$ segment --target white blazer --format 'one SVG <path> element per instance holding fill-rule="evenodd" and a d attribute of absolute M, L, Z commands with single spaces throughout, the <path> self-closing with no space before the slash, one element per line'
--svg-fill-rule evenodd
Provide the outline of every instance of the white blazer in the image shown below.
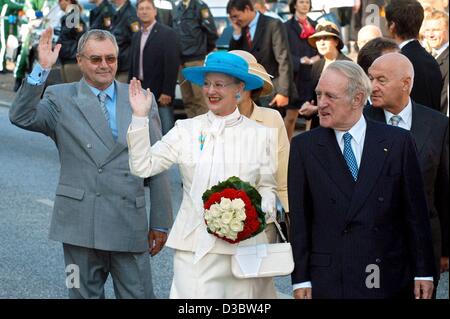
<path fill-rule="evenodd" d="M 131 125 L 128 130 L 127 137 L 129 152 L 129 163 L 132 174 L 142 177 L 147 177 L 155 175 L 169 168 L 174 164 L 179 165 L 183 186 L 183 197 L 181 205 L 167 241 L 166 246 L 176 249 L 194 252 L 197 246 L 199 234 L 205 230 L 200 227 L 207 228 L 203 220 L 194 231 L 187 230 L 192 218 L 200 219 L 199 215 L 195 213 L 194 205 L 190 193 L 195 168 L 201 153 L 201 135 L 208 134 L 208 129 L 211 125 L 206 114 L 190 119 L 177 121 L 172 129 L 150 148 L 149 128 L 133 129 Z M 261 193 L 263 204 L 275 200 L 277 186 L 275 178 L 277 166 L 277 130 L 265 127 L 243 116 L 242 120 L 235 126 L 225 128 L 224 136 L 226 164 L 225 172 L 227 177 L 236 176 L 254 186 Z M 234 254 L 237 244 L 230 244 L 218 238 L 209 253 Z M 250 245 L 268 242 L 264 231 L 254 237 L 239 243 L 239 245 Z"/>

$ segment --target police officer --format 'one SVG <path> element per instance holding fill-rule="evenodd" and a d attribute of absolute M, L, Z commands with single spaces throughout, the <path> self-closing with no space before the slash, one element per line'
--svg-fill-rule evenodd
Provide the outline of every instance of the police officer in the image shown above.
<path fill-rule="evenodd" d="M 59 6 L 66 14 L 61 19 L 61 31 L 57 43 L 62 44 L 59 54 L 59 58 L 62 66 L 61 69 L 61 74 L 64 82 L 67 83 L 76 82 L 80 80 L 82 76 L 81 72 L 77 64 L 76 58 L 78 41 L 81 36 L 86 32 L 86 24 L 81 18 L 81 11 L 82 9 L 77 0 L 59 0 Z"/>
<path fill-rule="evenodd" d="M 112 0 L 112 2 L 116 7 L 116 11 L 113 17 L 111 30 L 111 33 L 115 36 L 119 49 L 118 69 L 116 79 L 121 82 L 128 83 L 128 75 L 131 58 L 131 41 L 133 34 L 140 30 L 140 25 L 136 13 L 136 9 L 131 4 L 129 0 Z"/>
<path fill-rule="evenodd" d="M 109 30 L 112 24 L 112 19 L 114 15 L 115 11 L 113 7 L 108 0 L 89 0 L 90 3 L 94 3 L 97 7 L 90 11 L 89 18 L 89 29 L 98 29 Z"/>
<path fill-rule="evenodd" d="M 173 5 L 173 0 L 154 0 L 155 7 L 157 8 L 157 13 L 156 20 L 161 23 L 168 26 L 172 26 L 173 24 L 172 15 L 172 11 L 174 4 Z"/>
<path fill-rule="evenodd" d="M 6 46 L 7 38 L 9 34 L 17 34 L 17 22 L 17 15 L 18 11 L 23 8 L 23 4 L 16 2 L 12 0 L 0 0 L 0 72 L 5 72 L 5 64 Z M 9 22 L 13 22 L 12 24 Z"/>
<path fill-rule="evenodd" d="M 181 47 L 181 61 L 182 63 L 179 74 L 179 79 L 182 96 L 187 116 L 191 118 L 201 114 L 206 113 L 208 109 L 202 96 L 202 90 L 199 86 L 193 85 L 182 76 L 181 69 L 187 67 L 203 65 L 205 56 L 216 47 L 215 43 L 218 37 L 216 27 L 212 16 L 208 6 L 202 0 L 181 0 L 174 8 L 172 12 L 173 23 L 173 27 L 179 36 Z"/>

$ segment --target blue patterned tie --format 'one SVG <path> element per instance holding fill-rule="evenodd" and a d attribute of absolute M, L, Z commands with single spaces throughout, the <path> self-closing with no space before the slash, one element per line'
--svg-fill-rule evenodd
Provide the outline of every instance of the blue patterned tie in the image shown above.
<path fill-rule="evenodd" d="M 104 114 L 109 127 L 109 113 L 105 103 L 106 99 L 107 96 L 105 92 L 100 92 L 98 95 L 98 97 L 102 111 Z"/>
<path fill-rule="evenodd" d="M 358 172 L 358 165 L 354 154 L 351 147 L 351 143 L 352 135 L 348 132 L 343 135 L 344 141 L 344 149 L 343 153 L 345 160 L 354 180 L 356 181 L 357 180 Z"/>

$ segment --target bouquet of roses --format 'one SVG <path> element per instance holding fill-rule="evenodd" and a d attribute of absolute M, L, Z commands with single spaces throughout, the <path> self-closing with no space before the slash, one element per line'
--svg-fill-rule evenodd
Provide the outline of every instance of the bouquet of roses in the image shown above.
<path fill-rule="evenodd" d="M 248 183 L 243 181 L 237 177 L 234 176 L 214 186 L 203 194 L 202 198 L 204 205 L 205 213 L 204 217 L 207 227 L 208 232 L 223 240 L 233 244 L 252 237 L 263 231 L 266 226 L 265 215 L 261 208 L 261 196 L 257 190 Z"/>

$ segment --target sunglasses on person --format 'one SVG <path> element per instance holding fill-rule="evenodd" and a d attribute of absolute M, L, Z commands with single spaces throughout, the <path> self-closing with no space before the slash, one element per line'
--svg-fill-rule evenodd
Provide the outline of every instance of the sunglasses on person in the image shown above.
<path fill-rule="evenodd" d="M 89 60 L 92 64 L 96 65 L 100 65 L 104 59 L 107 64 L 115 64 L 117 61 L 117 57 L 113 55 L 103 56 L 91 55 L 93 56 L 88 56 L 81 54 L 79 54 Z"/>

